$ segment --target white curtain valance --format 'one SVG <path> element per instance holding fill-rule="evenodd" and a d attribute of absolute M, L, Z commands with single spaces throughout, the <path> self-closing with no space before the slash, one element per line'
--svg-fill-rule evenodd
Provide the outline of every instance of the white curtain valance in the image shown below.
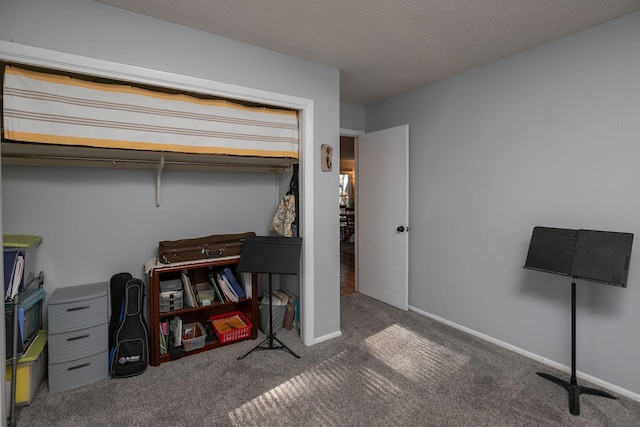
<path fill-rule="evenodd" d="M 262 107 L 252 107 L 222 100 L 204 99 L 184 94 L 172 94 L 124 85 L 98 83 L 61 75 L 43 73 L 6 65 L 4 78 L 3 101 L 4 137 L 9 140 L 41 143 L 140 150 L 267 157 L 285 157 L 297 159 L 299 134 L 297 111 Z"/>

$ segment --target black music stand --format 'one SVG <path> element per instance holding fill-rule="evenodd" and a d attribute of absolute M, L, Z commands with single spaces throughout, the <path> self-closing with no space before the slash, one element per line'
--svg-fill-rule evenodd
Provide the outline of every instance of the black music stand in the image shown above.
<path fill-rule="evenodd" d="M 564 380 L 553 375 L 541 372 L 537 372 L 536 374 L 561 386 L 568 392 L 569 406 L 570 413 L 573 415 L 580 415 L 580 410 L 579 395 L 584 394 L 594 395 L 612 399 L 616 399 L 616 397 L 604 391 L 593 388 L 582 386 L 577 384 L 576 369 L 576 281 L 574 276 L 572 283 L 571 295 L 571 376 L 569 381 Z"/>
<path fill-rule="evenodd" d="M 576 278 L 622 287 L 626 287 L 633 238 L 633 234 L 590 230 L 579 230 L 544 227 L 534 227 L 526 262 L 524 268 L 542 271 L 549 273 L 572 277 L 571 298 L 571 376 L 569 382 L 547 373 L 537 372 L 538 375 L 564 388 L 568 393 L 570 414 L 580 415 L 579 395 L 584 394 L 594 395 L 612 399 L 616 397 L 602 390 L 578 385 L 576 375 Z"/>
<path fill-rule="evenodd" d="M 279 274 L 298 275 L 301 247 L 301 238 L 297 237 L 263 236 L 246 236 L 243 241 L 239 263 L 236 271 L 255 273 L 269 273 L 269 279 L 269 333 L 262 341 L 239 357 L 238 360 L 243 358 L 254 350 L 286 350 L 297 358 L 301 358 L 277 338 L 273 330 L 272 291 L 272 274 Z M 268 341 L 268 345 L 263 347 L 262 344 Z M 280 344 L 279 346 L 274 345 L 274 341 Z"/>

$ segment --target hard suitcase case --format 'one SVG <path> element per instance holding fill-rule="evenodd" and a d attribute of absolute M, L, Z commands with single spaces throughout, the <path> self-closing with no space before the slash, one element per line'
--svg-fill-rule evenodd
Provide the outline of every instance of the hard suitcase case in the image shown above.
<path fill-rule="evenodd" d="M 248 236 L 255 236 L 256 232 L 245 232 L 247 233 L 214 235 L 197 238 L 184 239 L 172 241 L 159 241 L 158 258 L 159 262 L 166 264 L 181 262 L 240 255 L 243 239 Z"/>

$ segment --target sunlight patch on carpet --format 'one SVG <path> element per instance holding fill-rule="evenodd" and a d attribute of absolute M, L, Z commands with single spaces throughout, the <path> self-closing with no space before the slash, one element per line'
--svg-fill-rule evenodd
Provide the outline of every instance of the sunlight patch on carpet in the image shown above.
<path fill-rule="evenodd" d="M 372 367 L 360 362 L 351 363 L 356 359 L 362 358 L 362 354 L 358 355 L 348 351 L 344 351 L 277 386 L 228 413 L 232 425 L 237 426 L 278 424 L 279 419 L 291 419 L 292 412 L 301 416 L 300 422 L 309 425 L 333 425 L 340 420 L 344 421 L 348 414 L 341 413 L 335 409 L 344 407 L 344 399 L 376 401 L 371 397 L 387 396 L 395 401 L 403 392 L 399 387 Z M 358 392 L 356 396 L 343 394 L 345 390 L 352 390 L 355 383 Z"/>
<path fill-rule="evenodd" d="M 388 366 L 409 379 L 416 381 L 429 381 L 435 384 L 442 380 L 446 380 L 451 374 L 469 362 L 469 357 L 457 353 L 443 346 L 433 342 L 400 325 L 395 324 L 369 337 L 365 341 L 364 346 L 370 353 Z"/>

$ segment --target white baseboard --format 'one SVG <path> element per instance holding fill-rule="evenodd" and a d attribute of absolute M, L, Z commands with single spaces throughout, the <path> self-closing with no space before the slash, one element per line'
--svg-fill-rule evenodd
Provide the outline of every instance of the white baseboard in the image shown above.
<path fill-rule="evenodd" d="M 469 334 L 524 356 L 556 369 L 560 370 L 569 374 L 571 373 L 571 368 L 561 364 L 515 346 L 479 332 L 447 320 L 409 305 L 409 310 L 430 318 L 434 320 Z M 599 386 L 636 401 L 640 402 L 640 394 L 638 394 L 579 371 L 576 371 L 576 376 Z"/>
<path fill-rule="evenodd" d="M 313 341 L 313 345 L 335 338 L 339 337 L 343 334 L 340 330 L 330 334 L 320 337 L 314 339 Z"/>

